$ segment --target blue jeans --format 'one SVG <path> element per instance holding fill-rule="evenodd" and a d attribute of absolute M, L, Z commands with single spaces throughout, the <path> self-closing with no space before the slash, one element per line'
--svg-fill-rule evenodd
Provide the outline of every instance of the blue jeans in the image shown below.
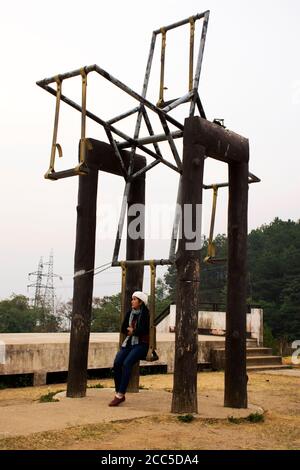
<path fill-rule="evenodd" d="M 140 343 L 140 344 L 132 346 L 126 347 L 121 347 L 120 351 L 116 355 L 113 367 L 114 371 L 115 390 L 120 393 L 125 394 L 127 389 L 130 378 L 133 365 L 140 360 L 145 358 L 147 354 L 148 348 L 148 344 L 144 343 Z"/>

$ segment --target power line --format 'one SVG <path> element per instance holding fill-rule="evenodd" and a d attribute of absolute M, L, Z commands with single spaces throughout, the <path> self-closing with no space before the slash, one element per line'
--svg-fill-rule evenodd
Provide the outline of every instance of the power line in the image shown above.
<path fill-rule="evenodd" d="M 43 303 L 42 289 L 46 289 L 46 285 L 42 284 L 42 277 L 46 275 L 43 274 L 43 258 L 41 257 L 39 262 L 37 271 L 29 273 L 28 278 L 30 279 L 31 276 L 36 276 L 36 280 L 34 283 L 27 285 L 27 290 L 31 287 L 35 287 L 35 295 L 33 303 L 34 308 L 41 308 Z"/>
<path fill-rule="evenodd" d="M 48 265 L 48 270 L 46 286 L 44 294 L 43 307 L 45 309 L 46 309 L 52 313 L 55 314 L 55 298 L 54 277 L 58 277 L 62 281 L 62 277 L 58 275 L 53 273 L 53 250 L 51 250 L 48 262 L 43 265 Z"/>
<path fill-rule="evenodd" d="M 39 262 L 37 271 L 28 274 L 29 280 L 31 276 L 36 276 L 36 281 L 26 287 L 28 288 L 35 287 L 35 295 L 33 303 L 34 308 L 37 308 L 42 310 L 46 310 L 55 315 L 55 298 L 54 277 L 58 277 L 62 281 L 62 277 L 58 275 L 53 273 L 53 250 L 51 250 L 49 257 L 49 261 L 43 264 L 43 258 L 41 257 Z M 47 277 L 46 284 L 42 284 L 42 278 Z M 48 265 L 48 269 L 47 273 L 44 273 L 44 267 Z"/>

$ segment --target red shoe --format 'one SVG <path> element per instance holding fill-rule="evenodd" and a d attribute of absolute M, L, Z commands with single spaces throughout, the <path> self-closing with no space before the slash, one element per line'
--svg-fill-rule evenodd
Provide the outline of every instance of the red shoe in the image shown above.
<path fill-rule="evenodd" d="M 124 396 L 121 398 L 119 398 L 115 396 L 115 397 L 109 404 L 109 406 L 117 406 L 121 403 L 125 401 L 125 396 Z"/>

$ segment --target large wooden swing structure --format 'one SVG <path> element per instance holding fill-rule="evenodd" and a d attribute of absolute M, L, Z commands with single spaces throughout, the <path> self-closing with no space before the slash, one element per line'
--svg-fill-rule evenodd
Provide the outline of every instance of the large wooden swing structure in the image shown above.
<path fill-rule="evenodd" d="M 175 358 L 172 412 L 197 412 L 198 312 L 199 308 L 200 248 L 186 249 L 195 241 L 183 230 L 179 237 L 180 227 L 185 227 L 187 217 L 184 209 L 188 204 L 192 209 L 191 229 L 196 226 L 197 210 L 202 207 L 202 189 L 214 189 L 215 199 L 218 187 L 229 186 L 228 227 L 228 278 L 227 293 L 225 391 L 224 406 L 247 408 L 246 341 L 247 220 L 248 184 L 260 180 L 248 171 L 249 153 L 248 140 L 216 123 L 207 120 L 198 92 L 198 88 L 209 17 L 209 10 L 153 32 L 142 92 L 138 94 L 97 65 L 87 66 L 77 70 L 39 81 L 38 85 L 56 97 L 56 106 L 54 128 L 49 170 L 45 174 L 46 179 L 56 180 L 77 175 L 79 179 L 74 276 L 73 303 L 67 397 L 82 397 L 86 395 L 88 351 L 93 290 L 98 176 L 99 170 L 121 176 L 125 179 L 125 188 L 111 266 L 122 266 L 122 317 L 129 306 L 132 292 L 143 288 L 144 266 L 150 266 L 152 283 L 150 316 L 151 326 L 148 359 L 152 359 L 155 348 L 155 313 L 154 290 L 156 265 L 177 264 L 177 285 Z M 125 218 L 133 204 L 145 204 L 145 174 L 160 162 L 179 174 L 177 204 L 181 210 L 176 211 L 168 259 L 144 260 L 143 214 L 138 215 L 141 222 L 141 237 L 134 240 L 127 235 L 126 248 L 126 260 L 118 260 Z M 188 91 L 184 96 L 165 102 L 164 97 L 164 82 L 166 39 L 167 31 L 190 24 L 189 76 Z M 86 105 L 88 73 L 97 73 L 139 102 L 136 107 L 107 121 L 88 111 Z M 81 113 L 81 135 L 79 147 L 79 163 L 73 168 L 57 172 L 55 168 L 56 150 L 62 157 L 62 150 L 57 140 L 60 105 L 62 101 Z M 147 100 L 146 96 L 157 36 L 161 36 L 161 65 L 159 99 L 156 105 Z M 228 183 L 207 186 L 203 182 L 204 160 L 208 157 L 228 163 Z M 81 75 L 82 83 L 82 103 L 77 104 L 62 93 L 63 81 Z M 102 125 L 110 143 L 102 142 L 86 137 L 86 117 Z M 137 115 L 134 136 L 129 136 L 115 127 L 115 123 L 135 114 Z M 189 115 L 182 124 L 169 114 L 181 104 L 190 102 Z M 201 36 L 196 65 L 194 68 L 194 43 L 195 25 L 198 20 L 202 25 Z M 155 135 L 148 112 L 154 112 L 159 118 L 163 132 Z M 172 163 L 164 157 L 158 143 L 163 141 L 167 141 L 174 159 Z M 208 258 L 208 262 L 216 261 L 212 243 L 213 223 L 215 210 L 213 210 Z M 183 137 L 183 158 L 179 156 L 175 141 Z M 142 120 L 146 125 L 149 135 L 140 138 Z M 148 164 L 145 157 L 136 153 L 138 149 L 154 160 Z M 127 215 L 127 229 L 134 216 Z M 153 144 L 154 149 L 149 149 L 148 144 Z M 171 132 L 170 125 L 177 129 Z M 55 83 L 56 89 L 48 85 Z M 117 141 L 116 136 L 124 140 Z"/>

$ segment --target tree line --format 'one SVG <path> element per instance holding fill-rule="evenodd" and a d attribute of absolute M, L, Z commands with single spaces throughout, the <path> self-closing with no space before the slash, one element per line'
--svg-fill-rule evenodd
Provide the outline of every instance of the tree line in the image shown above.
<path fill-rule="evenodd" d="M 264 310 L 264 320 L 266 327 L 266 333 L 276 338 L 284 338 L 288 341 L 300 338 L 300 221 L 283 221 L 277 218 L 272 222 L 251 231 L 248 236 L 248 280 L 247 303 L 260 305 Z M 72 301 L 62 302 L 58 305 L 56 314 L 43 310 L 35 309 L 29 305 L 29 300 L 24 296 L 14 294 L 11 298 L 0 301 L 0 332 L 33 332 L 68 331 L 70 324 Z M 207 252 L 207 240 L 204 240 L 201 256 L 202 263 L 200 288 L 201 309 L 209 309 L 209 303 L 223 304 L 226 309 L 226 262 L 210 265 L 203 262 Z M 93 299 L 91 326 L 91 331 L 100 331 L 111 332 L 119 330 L 120 316 L 120 293 Z M 157 314 L 166 306 L 176 300 L 176 266 L 170 266 L 164 276 L 157 280 L 156 293 L 156 310 Z M 223 234 L 218 234 L 214 240 L 217 257 L 226 259 L 227 253 L 227 237 Z"/>

